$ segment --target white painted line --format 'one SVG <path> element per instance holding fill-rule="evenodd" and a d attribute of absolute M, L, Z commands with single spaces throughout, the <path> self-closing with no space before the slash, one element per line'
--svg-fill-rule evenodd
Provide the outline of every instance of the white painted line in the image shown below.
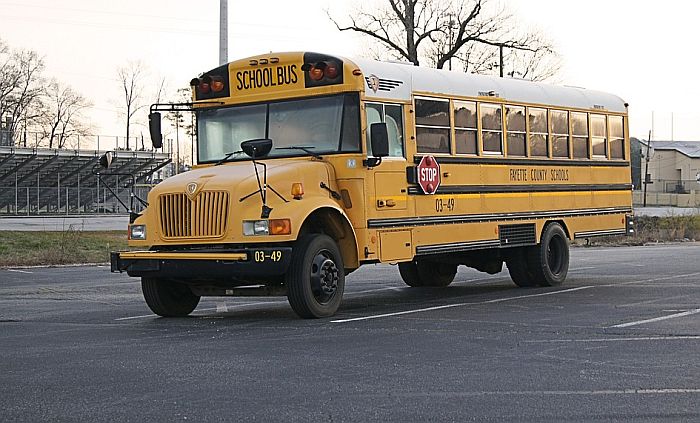
<path fill-rule="evenodd" d="M 692 315 L 700 313 L 700 309 L 692 310 L 665 316 L 649 319 L 631 322 L 610 326 L 610 328 L 622 328 L 660 321 L 681 317 Z"/>
<path fill-rule="evenodd" d="M 600 342 L 628 342 L 651 341 L 685 340 L 700 340 L 700 335 L 690 335 L 688 336 L 659 336 L 641 337 L 619 338 L 602 338 L 580 339 L 562 339 L 538 340 L 522 341 L 525 343 L 584 343 L 593 342 L 591 343 Z"/>
<path fill-rule="evenodd" d="M 583 286 L 585 287 L 580 287 L 557 291 L 550 292 L 497 299 L 478 302 L 472 302 L 452 304 L 430 307 L 399 312 L 367 316 L 354 318 L 334 320 L 330 321 L 333 323 L 343 323 L 367 320 L 411 314 L 458 307 L 470 305 L 476 305 L 502 302 L 534 297 L 553 295 L 575 291 L 592 288 L 594 286 Z"/>
<path fill-rule="evenodd" d="M 420 393 L 416 392 L 401 393 L 393 392 L 391 396 L 416 397 L 463 397 L 496 396 L 592 396 L 615 395 L 659 395 L 682 394 L 700 394 L 700 388 L 663 388 L 661 389 L 634 389 L 602 390 L 550 390 L 552 391 L 540 390 L 504 391 L 487 391 L 457 392 L 453 391 L 443 392 Z"/>
<path fill-rule="evenodd" d="M 391 290 L 394 291 L 401 291 L 405 289 L 406 288 L 392 287 L 386 287 L 388 288 L 383 288 L 367 290 L 352 292 L 348 292 L 344 293 L 345 297 L 358 294 L 362 294 L 375 292 Z"/>
<path fill-rule="evenodd" d="M 33 274 L 33 272 L 26 271 L 22 270 L 12 269 L 7 269 L 7 271 L 12 272 L 22 273 L 29 274 Z"/>
<path fill-rule="evenodd" d="M 647 279 L 639 281 L 633 281 L 617 283 L 612 284 L 598 285 L 600 287 L 612 287 L 628 285 L 644 283 L 649 282 L 655 282 L 683 278 L 692 278 L 700 275 L 700 272 L 693 273 L 680 275 L 677 275 L 660 278 L 655 278 Z"/>
<path fill-rule="evenodd" d="M 158 315 L 154 314 L 147 314 L 149 315 L 144 315 L 125 317 L 115 319 L 115 321 L 120 321 L 136 319 L 154 317 L 158 317 Z M 205 309 L 200 309 L 196 311 L 214 311 L 218 309 L 216 308 L 207 308 Z"/>

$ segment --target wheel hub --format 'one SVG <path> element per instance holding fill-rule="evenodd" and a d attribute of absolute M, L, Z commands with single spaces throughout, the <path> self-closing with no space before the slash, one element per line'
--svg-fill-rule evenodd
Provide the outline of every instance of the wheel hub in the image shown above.
<path fill-rule="evenodd" d="M 339 271 L 334 261 L 322 254 L 318 254 L 313 260 L 311 272 L 311 285 L 314 296 L 321 303 L 326 302 L 331 299 L 336 292 L 338 287 L 339 277 Z"/>

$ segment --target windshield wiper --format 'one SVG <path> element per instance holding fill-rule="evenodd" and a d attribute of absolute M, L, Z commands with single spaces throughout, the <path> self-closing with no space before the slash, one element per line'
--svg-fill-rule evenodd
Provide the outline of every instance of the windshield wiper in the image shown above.
<path fill-rule="evenodd" d="M 227 153 L 225 156 L 214 164 L 216 166 L 226 162 L 231 158 L 234 156 L 244 152 L 241 150 L 237 150 L 239 151 L 235 151 Z"/>
<path fill-rule="evenodd" d="M 286 147 L 276 147 L 275 150 L 300 150 L 305 152 L 306 153 L 311 155 L 316 158 L 321 159 L 322 157 L 319 153 L 311 151 L 311 149 L 317 148 L 314 146 L 288 146 Z"/>

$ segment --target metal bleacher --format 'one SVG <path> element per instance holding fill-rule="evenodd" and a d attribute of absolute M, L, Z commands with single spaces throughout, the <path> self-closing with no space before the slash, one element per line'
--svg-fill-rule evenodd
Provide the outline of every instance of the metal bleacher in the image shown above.
<path fill-rule="evenodd" d="M 123 175 L 109 175 L 110 173 L 133 174 L 136 179 L 137 195 L 144 199 L 157 173 L 161 173 L 171 161 L 171 154 L 148 151 L 117 150 L 113 152 L 112 166 L 102 173 L 102 182 L 93 172 L 103 151 L 58 149 L 23 148 L 0 146 L 0 215 L 21 215 L 64 213 L 112 213 L 125 212 L 124 208 L 120 206 L 108 188 L 112 189 L 118 196 L 128 204 L 129 192 L 127 188 L 130 178 Z"/>

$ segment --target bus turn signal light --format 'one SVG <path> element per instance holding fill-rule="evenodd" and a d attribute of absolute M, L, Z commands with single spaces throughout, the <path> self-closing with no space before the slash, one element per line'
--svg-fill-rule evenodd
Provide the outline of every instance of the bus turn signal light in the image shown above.
<path fill-rule="evenodd" d="M 303 184 L 301 183 L 293 183 L 292 186 L 291 190 L 291 194 L 295 200 L 301 200 L 304 194 Z"/>
<path fill-rule="evenodd" d="M 287 235 L 291 234 L 291 223 L 290 219 L 270 219 L 269 222 L 269 231 L 271 235 Z"/>

